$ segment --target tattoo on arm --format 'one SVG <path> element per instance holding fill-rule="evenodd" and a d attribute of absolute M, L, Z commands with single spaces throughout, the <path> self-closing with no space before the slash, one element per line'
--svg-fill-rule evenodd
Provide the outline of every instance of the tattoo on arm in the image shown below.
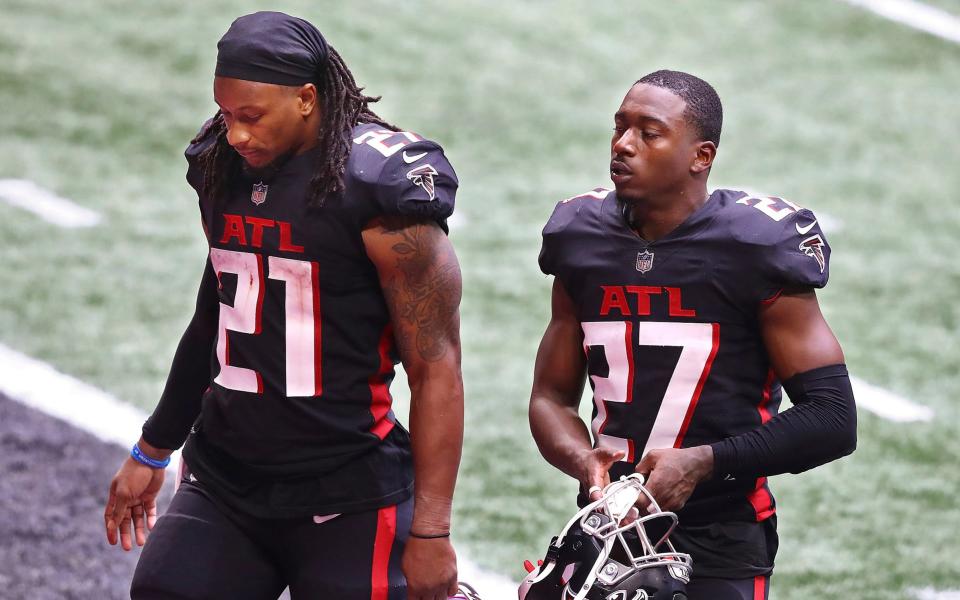
<path fill-rule="evenodd" d="M 391 247 L 396 257 L 397 273 L 383 287 L 392 311 L 397 331 L 396 339 L 401 351 L 406 354 L 415 348 L 422 360 L 434 362 L 444 357 L 448 350 L 451 330 L 458 327 L 458 308 L 461 291 L 460 271 L 455 255 L 449 244 L 433 244 L 436 235 L 444 235 L 433 225 L 406 219 L 384 219 L 380 227 L 382 233 L 397 238 Z M 408 326 L 416 331 L 413 339 L 405 330 Z"/>

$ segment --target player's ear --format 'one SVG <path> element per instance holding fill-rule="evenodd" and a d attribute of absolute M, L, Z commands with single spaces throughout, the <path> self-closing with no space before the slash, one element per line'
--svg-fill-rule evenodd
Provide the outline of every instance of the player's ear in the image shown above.
<path fill-rule="evenodd" d="M 701 141 L 696 145 L 694 159 L 690 168 L 692 174 L 699 174 L 710 169 L 715 158 L 717 150 L 716 144 L 711 141 Z"/>
<path fill-rule="evenodd" d="M 315 110 L 319 110 L 318 101 L 318 92 L 316 86 L 310 82 L 299 87 L 296 92 L 298 104 L 298 110 L 303 117 L 307 117 Z"/>

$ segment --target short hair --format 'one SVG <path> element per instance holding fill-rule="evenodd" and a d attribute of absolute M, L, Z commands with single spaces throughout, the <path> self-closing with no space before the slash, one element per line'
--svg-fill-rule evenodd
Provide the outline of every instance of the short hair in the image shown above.
<path fill-rule="evenodd" d="M 646 75 L 636 81 L 635 85 L 640 83 L 667 89 L 686 101 L 685 117 L 688 123 L 695 127 L 701 139 L 711 141 L 718 147 L 721 133 L 723 114 L 721 101 L 715 89 L 706 81 L 685 72 L 666 70 L 659 70 Z"/>

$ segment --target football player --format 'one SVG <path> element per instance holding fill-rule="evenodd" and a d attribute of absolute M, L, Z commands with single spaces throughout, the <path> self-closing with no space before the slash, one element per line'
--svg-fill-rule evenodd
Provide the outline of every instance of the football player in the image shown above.
<path fill-rule="evenodd" d="M 177 350 L 164 392 L 127 459 L 112 482 L 104 519 L 109 543 L 145 545 L 132 584 L 132 598 L 275 598 L 288 585 L 293 598 L 381 599 L 442 599 L 457 592 L 456 557 L 449 539 L 451 504 L 462 446 L 463 412 L 458 310 L 462 279 L 445 221 L 453 212 L 457 178 L 440 145 L 390 125 L 375 114 L 341 58 L 311 23 L 278 12 L 261 12 L 237 18 L 219 43 L 213 95 L 220 109 L 187 147 L 188 182 L 196 190 L 209 251 L 194 314 Z M 146 534 L 156 518 L 156 499 L 171 452 L 185 443 L 183 455 L 190 472 L 147 540 Z M 398 359 L 408 375 L 412 395 L 409 435 L 393 413 L 389 388 Z"/>
<path fill-rule="evenodd" d="M 777 546 L 775 503 L 766 477 L 787 472 L 801 472 L 851 453 L 856 445 L 855 405 L 841 347 L 822 316 L 814 289 L 827 283 L 830 250 L 814 213 L 786 200 L 722 188 L 708 194 L 707 181 L 720 139 L 723 108 L 714 89 L 699 78 L 676 71 L 657 71 L 633 84 L 613 118 L 610 171 L 615 190 L 598 189 L 559 203 L 544 228 L 540 267 L 553 276 L 552 315 L 537 356 L 529 413 L 532 432 L 545 459 L 581 483 L 581 503 L 594 498 L 607 483 L 633 471 L 646 475 L 648 489 L 664 511 L 677 511 L 680 525 L 671 537 L 678 550 L 693 557 L 693 579 L 687 589 L 691 599 L 766 599 Z M 589 377 L 595 401 L 590 431 L 576 413 L 584 378 Z M 789 394 L 794 406 L 778 414 L 782 389 Z M 649 504 L 642 496 L 637 511 L 644 515 Z"/>

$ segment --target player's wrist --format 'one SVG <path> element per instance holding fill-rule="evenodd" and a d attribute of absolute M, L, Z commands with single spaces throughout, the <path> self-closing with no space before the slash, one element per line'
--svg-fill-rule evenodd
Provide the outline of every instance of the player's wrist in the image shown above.
<path fill-rule="evenodd" d="M 170 449 L 159 448 L 149 443 L 142 436 L 136 443 L 136 445 L 142 454 L 151 460 L 160 461 L 167 461 L 174 451 Z"/>
<path fill-rule="evenodd" d="M 693 473 L 698 482 L 707 480 L 713 477 L 714 469 L 714 451 L 712 446 L 708 445 L 701 445 L 689 449 L 694 459 L 694 464 Z"/>

